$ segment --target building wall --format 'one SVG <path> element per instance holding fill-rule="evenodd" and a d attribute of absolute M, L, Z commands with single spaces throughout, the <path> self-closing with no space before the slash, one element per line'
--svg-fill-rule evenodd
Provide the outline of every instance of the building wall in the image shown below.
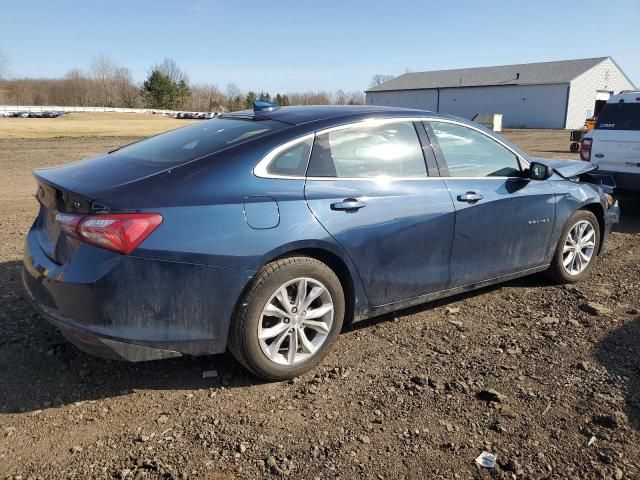
<path fill-rule="evenodd" d="M 368 104 L 419 108 L 451 114 L 470 119 L 479 113 L 503 113 L 503 128 L 564 128 L 567 103 L 568 84 L 551 84 L 547 85 L 531 85 L 527 86 L 511 85 L 483 87 L 440 88 L 439 109 L 437 109 L 438 101 L 438 89 L 380 92 L 368 92 L 366 98 Z"/>
<path fill-rule="evenodd" d="M 411 108 L 433 111 L 437 111 L 437 102 L 438 92 L 434 89 L 428 89 L 424 90 L 410 90 L 387 92 L 370 92 L 366 93 L 366 103 L 371 105 L 388 106 Z"/>
<path fill-rule="evenodd" d="M 566 124 L 566 128 L 577 129 L 583 126 L 585 119 L 593 115 L 597 92 L 600 91 L 606 91 L 614 93 L 618 93 L 622 90 L 634 89 L 634 87 L 610 58 L 602 62 L 573 80 L 571 84 L 569 99 L 569 106 Z"/>

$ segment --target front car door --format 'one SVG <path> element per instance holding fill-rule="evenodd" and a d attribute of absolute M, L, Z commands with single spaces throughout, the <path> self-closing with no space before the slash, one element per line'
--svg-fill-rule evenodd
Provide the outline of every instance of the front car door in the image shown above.
<path fill-rule="evenodd" d="M 440 171 L 454 203 L 456 212 L 455 231 L 451 261 L 451 283 L 453 287 L 467 285 L 542 266 L 547 254 L 555 217 L 555 200 L 550 182 L 530 180 L 525 172 L 526 162 L 512 149 L 481 129 L 453 121 L 437 119 L 425 123 L 441 166 Z"/>
<path fill-rule="evenodd" d="M 305 193 L 308 206 L 319 221 L 344 249 L 353 261 L 363 282 L 370 303 L 375 306 L 393 303 L 446 288 L 449 281 L 449 262 L 454 225 L 454 209 L 448 190 L 442 179 L 428 176 L 425 160 L 417 129 L 423 125 L 407 120 L 370 120 L 317 132 L 308 168 Z M 432 155 L 431 146 L 424 154 Z"/>

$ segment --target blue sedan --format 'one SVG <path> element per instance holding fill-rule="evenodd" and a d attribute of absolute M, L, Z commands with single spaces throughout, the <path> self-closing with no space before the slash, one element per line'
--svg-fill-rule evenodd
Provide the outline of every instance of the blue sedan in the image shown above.
<path fill-rule="evenodd" d="M 257 102 L 254 110 L 234 113 L 178 129 L 72 164 L 35 171 L 40 212 L 26 238 L 23 278 L 26 292 L 40 312 L 79 348 L 91 354 L 132 361 L 215 354 L 230 350 L 238 361 L 257 376 L 273 380 L 292 378 L 315 367 L 329 351 L 344 324 L 545 270 L 556 282 L 573 283 L 589 274 L 619 213 L 615 199 L 589 162 L 533 159 L 495 133 L 467 120 L 418 110 L 365 106 L 284 107 Z"/>

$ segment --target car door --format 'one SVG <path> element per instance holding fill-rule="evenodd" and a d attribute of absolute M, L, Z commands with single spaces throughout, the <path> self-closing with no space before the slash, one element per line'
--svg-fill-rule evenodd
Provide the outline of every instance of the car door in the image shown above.
<path fill-rule="evenodd" d="M 369 120 L 317 133 L 310 159 L 305 188 L 305 196 L 309 207 L 317 219 L 344 249 L 353 261 L 363 282 L 370 303 L 377 306 L 396 302 L 446 288 L 449 281 L 449 262 L 454 225 L 454 207 L 443 179 L 428 176 L 423 150 L 413 121 L 381 120 Z M 426 155 L 434 155 L 428 145 Z"/>
<path fill-rule="evenodd" d="M 555 200 L 550 181 L 530 180 L 524 171 L 522 161 L 514 151 L 481 129 L 453 121 L 443 120 L 433 120 L 425 124 L 433 141 L 445 183 L 451 195 L 455 208 L 455 230 L 451 260 L 451 286 L 461 286 L 491 279 L 543 265 L 549 245 L 555 217 Z"/>

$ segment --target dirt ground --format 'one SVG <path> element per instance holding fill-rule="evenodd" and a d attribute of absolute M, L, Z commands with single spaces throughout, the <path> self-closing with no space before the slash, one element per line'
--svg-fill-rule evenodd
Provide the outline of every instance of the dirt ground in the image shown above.
<path fill-rule="evenodd" d="M 184 126 L 198 120 L 189 120 L 175 119 L 159 115 L 132 113 L 114 113 L 110 112 L 88 113 L 70 113 L 60 117 L 48 119 L 40 118 L 8 118 L 0 117 L 0 139 L 76 137 L 135 136 L 143 137 L 160 133 L 167 130 Z"/>
<path fill-rule="evenodd" d="M 142 364 L 128 364 L 95 359 L 78 351 L 32 310 L 24 298 L 20 281 L 22 242 L 37 209 L 30 169 L 67 162 L 129 142 L 133 138 L 83 138 L 75 139 L 0 140 L 0 426 L 0 478 L 25 479 L 48 478 L 206 478 L 210 479 L 255 478 L 459 478 L 614 478 L 640 478 L 640 210 L 635 202 L 624 205 L 622 223 L 610 239 L 608 250 L 587 281 L 568 287 L 550 285 L 539 275 L 348 326 L 326 360 L 315 370 L 291 382 L 263 383 L 250 376 L 228 355 L 196 359 L 186 358 Z M 567 131 L 509 131 L 505 136 L 535 155 L 569 158 Z M 496 468 L 479 468 L 473 460 L 484 450 L 498 455 Z M 219 377 L 203 380 L 203 370 L 217 369 Z"/>

